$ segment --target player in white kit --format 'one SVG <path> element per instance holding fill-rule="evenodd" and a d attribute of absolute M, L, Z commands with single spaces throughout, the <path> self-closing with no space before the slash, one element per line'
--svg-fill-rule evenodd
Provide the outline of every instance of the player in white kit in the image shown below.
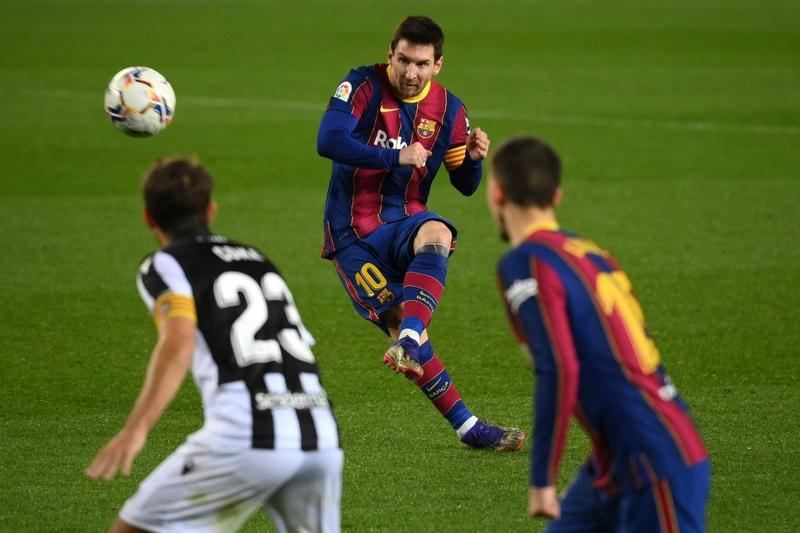
<path fill-rule="evenodd" d="M 280 531 L 337 532 L 340 528 L 340 498 L 343 455 L 339 445 L 338 429 L 310 347 L 314 340 L 304 327 L 288 287 L 273 265 L 257 249 L 211 233 L 208 228 L 217 208 L 211 200 L 212 178 L 201 166 L 187 159 L 159 161 L 145 178 L 144 191 L 146 220 L 162 248 L 145 258 L 139 269 L 137 287 L 155 322 L 159 333 L 142 390 L 122 430 L 101 450 L 86 471 L 90 478 L 112 479 L 120 471 L 127 476 L 152 427 L 177 392 L 189 368 L 202 397 L 205 424 L 144 480 L 137 491 L 124 505 L 111 531 L 235 531 L 255 512 L 262 508 Z"/>

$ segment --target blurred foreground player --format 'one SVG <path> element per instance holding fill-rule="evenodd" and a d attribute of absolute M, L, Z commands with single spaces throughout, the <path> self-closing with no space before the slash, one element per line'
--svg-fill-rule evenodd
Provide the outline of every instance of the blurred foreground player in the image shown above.
<path fill-rule="evenodd" d="M 592 242 L 559 229 L 554 212 L 561 198 L 559 158 L 549 146 L 529 136 L 508 141 L 494 156 L 488 191 L 489 208 L 503 235 L 515 247 L 499 262 L 499 281 L 513 329 L 519 341 L 532 353 L 537 377 L 529 502 L 529 514 L 551 518 L 549 532 L 703 532 L 704 514 L 709 491 L 710 469 L 704 445 L 683 401 L 661 363 L 659 353 L 646 328 L 642 312 L 627 277 L 612 256 Z M 555 488 L 560 460 L 565 446 L 569 420 L 574 414 L 592 440 L 592 453 L 559 504 Z"/>
<path fill-rule="evenodd" d="M 449 256 L 455 247 L 456 229 L 449 221 L 427 210 L 426 203 L 436 172 L 444 164 L 452 185 L 464 195 L 471 195 L 478 188 L 482 174 L 482 161 L 488 153 L 489 137 L 478 128 L 470 131 L 464 103 L 432 79 L 442 69 L 444 36 L 438 25 L 428 17 L 412 16 L 399 23 L 391 42 L 386 63 L 352 69 L 331 98 L 320 125 L 318 136 L 318 154 L 334 161 L 325 209 L 323 257 L 333 262 L 357 312 L 380 327 L 396 341 L 383 355 L 384 362 L 416 383 L 456 431 L 462 442 L 471 447 L 513 451 L 521 447 L 525 435 L 517 428 L 499 428 L 479 420 L 470 412 L 428 339 L 427 327 L 444 292 Z"/>
<path fill-rule="evenodd" d="M 255 248 L 211 233 L 208 227 L 217 209 L 211 199 L 212 177 L 195 162 L 179 159 L 157 163 L 147 176 L 144 187 L 146 221 L 162 248 L 145 258 L 139 269 L 137 284 L 142 298 L 152 314 L 159 333 L 142 390 L 122 430 L 101 450 L 86 471 L 90 478 L 112 479 L 120 470 L 127 476 L 152 427 L 177 392 L 190 366 L 203 402 L 206 423 L 146 478 L 122 509 L 112 531 L 235 531 L 255 511 L 264 509 L 280 531 L 338 532 L 342 461 L 337 425 L 319 378 L 316 362 L 309 345 L 313 340 L 303 326 L 288 287 L 270 261 Z"/>

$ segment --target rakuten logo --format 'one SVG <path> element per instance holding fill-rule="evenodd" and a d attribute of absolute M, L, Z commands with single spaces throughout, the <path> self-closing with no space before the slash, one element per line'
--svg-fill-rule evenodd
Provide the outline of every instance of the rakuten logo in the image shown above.
<path fill-rule="evenodd" d="M 401 135 L 396 138 L 389 138 L 387 133 L 382 130 L 378 130 L 373 144 L 376 146 L 380 146 L 384 148 L 393 149 L 402 149 L 408 146 L 406 142 L 403 141 Z"/>

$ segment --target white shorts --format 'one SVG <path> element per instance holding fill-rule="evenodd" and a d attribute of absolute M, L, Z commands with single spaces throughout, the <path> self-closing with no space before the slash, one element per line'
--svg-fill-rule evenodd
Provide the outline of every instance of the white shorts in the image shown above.
<path fill-rule="evenodd" d="M 313 451 L 251 449 L 231 454 L 219 454 L 190 442 L 181 446 L 163 462 L 142 482 L 137 491 L 125 504 L 120 512 L 120 518 L 130 525 L 153 532 L 236 531 L 259 507 L 267 513 L 279 531 L 336 532 L 340 531 L 340 505 L 343 456 L 341 449 Z"/>

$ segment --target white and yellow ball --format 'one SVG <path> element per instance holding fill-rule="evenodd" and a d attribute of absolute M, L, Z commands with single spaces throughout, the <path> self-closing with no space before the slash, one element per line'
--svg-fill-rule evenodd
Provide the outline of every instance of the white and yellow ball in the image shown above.
<path fill-rule="evenodd" d="M 160 133 L 171 123 L 174 115 L 176 100 L 174 90 L 165 77 L 155 70 L 147 67 L 138 66 L 123 69 L 113 77 L 105 93 L 105 110 L 111 121 L 120 131 L 132 136 L 151 136 Z"/>

